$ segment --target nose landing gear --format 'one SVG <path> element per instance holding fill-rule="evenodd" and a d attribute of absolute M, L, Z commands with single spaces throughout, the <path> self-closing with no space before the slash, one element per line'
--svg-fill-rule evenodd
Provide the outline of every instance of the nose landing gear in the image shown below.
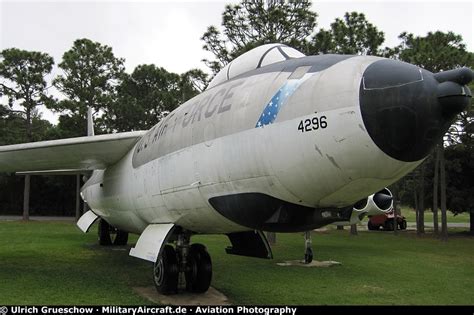
<path fill-rule="evenodd" d="M 307 264 L 311 263 L 313 259 L 312 243 L 311 236 L 311 231 L 307 231 L 306 233 L 305 231 L 305 248 L 304 263 Z"/>

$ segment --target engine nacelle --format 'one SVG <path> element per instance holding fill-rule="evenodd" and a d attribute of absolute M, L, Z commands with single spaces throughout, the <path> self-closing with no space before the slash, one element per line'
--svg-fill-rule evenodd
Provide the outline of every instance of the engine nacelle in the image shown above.
<path fill-rule="evenodd" d="M 369 215 L 375 215 L 384 214 L 392 211 L 393 205 L 393 196 L 388 188 L 384 188 L 378 192 L 358 202 L 353 206 L 353 210 L 351 216 L 350 221 L 343 221 L 333 223 L 339 225 L 350 225 L 355 224 L 359 222 L 365 217 Z"/>

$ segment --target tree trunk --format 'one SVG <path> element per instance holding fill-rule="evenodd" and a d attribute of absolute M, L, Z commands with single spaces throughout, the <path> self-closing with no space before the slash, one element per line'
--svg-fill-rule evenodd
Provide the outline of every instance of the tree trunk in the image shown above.
<path fill-rule="evenodd" d="M 414 191 L 414 199 L 415 213 L 416 229 L 418 232 L 419 224 L 419 208 L 418 199 L 417 188 L 415 188 Z"/>
<path fill-rule="evenodd" d="M 33 140 L 32 134 L 31 117 L 31 110 L 29 107 L 29 105 L 26 105 L 26 111 L 25 109 L 26 117 L 26 134 L 28 142 L 32 142 Z"/>
<path fill-rule="evenodd" d="M 30 200 L 30 183 L 31 179 L 30 175 L 25 175 L 24 189 L 23 212 L 23 220 L 27 221 L 29 220 Z M 25 109 L 26 117 L 26 134 L 28 142 L 32 142 L 33 140 L 32 134 L 31 117 L 31 110 L 28 104 L 29 100 L 27 98 L 27 104 Z"/>
<path fill-rule="evenodd" d="M 267 232 L 266 235 L 267 233 L 266 237 L 267 235 L 267 241 L 268 241 L 270 245 L 272 245 L 276 244 L 276 233 L 274 232 Z"/>
<path fill-rule="evenodd" d="M 357 224 L 353 224 L 351 225 L 350 234 L 353 235 L 358 235 L 357 228 Z"/>
<path fill-rule="evenodd" d="M 440 145 L 440 163 L 439 168 L 440 166 L 440 195 L 441 217 L 441 240 L 447 241 L 448 237 L 447 228 L 447 217 L 446 194 L 446 183 L 445 166 L 444 147 Z"/>
<path fill-rule="evenodd" d="M 425 199 L 424 188 L 425 177 L 424 174 L 424 164 L 421 165 L 420 174 L 420 191 L 418 199 L 419 203 L 419 207 L 418 222 L 419 225 L 417 230 L 417 234 L 423 234 L 425 233 L 424 226 L 424 197 Z"/>
<path fill-rule="evenodd" d="M 23 220 L 28 221 L 29 219 L 29 210 L 30 190 L 30 175 L 25 175 L 24 191 L 23 210 Z"/>
<path fill-rule="evenodd" d="M 437 146 L 435 150 L 436 152 L 434 161 L 435 165 L 434 169 L 433 188 L 433 203 L 432 207 L 433 217 L 433 222 L 434 234 L 437 235 L 439 234 L 438 213 L 438 198 L 439 176 L 439 158 L 440 154 L 439 151 L 439 146 Z"/>
<path fill-rule="evenodd" d="M 471 210 L 470 213 L 470 232 L 473 233 L 474 233 L 474 210 Z"/>
<path fill-rule="evenodd" d="M 81 179 L 80 180 L 81 175 L 79 174 L 77 175 L 76 176 L 76 197 L 75 212 L 75 216 L 76 222 L 78 221 L 81 215 L 80 202 L 81 197 L 80 197 Z"/>

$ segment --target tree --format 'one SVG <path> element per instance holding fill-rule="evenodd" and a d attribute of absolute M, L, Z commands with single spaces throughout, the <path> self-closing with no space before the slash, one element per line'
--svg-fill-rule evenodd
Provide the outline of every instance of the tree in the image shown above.
<path fill-rule="evenodd" d="M 474 55 L 467 51 L 461 35 L 457 35 L 452 32 L 445 33 L 440 31 L 435 32 L 430 32 L 425 36 L 417 36 L 404 32 L 399 35 L 401 42 L 399 45 L 393 48 L 386 48 L 385 55 L 410 63 L 415 64 L 423 68 L 432 72 L 436 72 L 453 69 L 459 67 L 472 65 L 474 59 Z"/>
<path fill-rule="evenodd" d="M 116 88 L 122 80 L 124 69 L 124 59 L 116 58 L 113 53 L 111 47 L 86 39 L 77 39 L 74 43 L 72 48 L 64 53 L 59 67 L 63 70 L 63 74 L 57 76 L 52 83 L 68 98 L 49 105 L 53 109 L 65 113 L 70 117 L 75 117 L 75 116 L 86 121 L 87 111 L 88 107 L 93 108 L 97 114 L 104 110 L 116 99 Z M 82 130 L 77 130 L 78 135 L 85 135 L 86 128 Z"/>
<path fill-rule="evenodd" d="M 12 108 L 15 103 L 24 108 L 20 113 L 24 114 L 25 118 L 26 136 L 29 142 L 33 141 L 32 129 L 31 128 L 34 111 L 37 106 L 45 104 L 50 98 L 47 94 L 48 86 L 44 77 L 51 72 L 54 61 L 52 57 L 47 54 L 39 52 L 22 50 L 15 48 L 11 48 L 0 51 L 0 80 L 0 96 L 6 96 L 8 100 L 8 104 Z"/>
<path fill-rule="evenodd" d="M 327 53 L 348 54 L 371 55 L 377 55 L 379 52 L 379 47 L 384 41 L 384 33 L 380 31 L 372 24 L 367 21 L 364 13 L 352 12 L 346 12 L 343 19 L 337 18 L 331 25 L 329 30 L 321 29 L 313 38 L 306 52 L 310 54 Z"/>
<path fill-rule="evenodd" d="M 199 69 L 192 69 L 180 75 L 180 82 L 179 87 L 182 99 L 182 103 L 188 100 L 202 92 L 207 88 L 209 82 L 208 75 Z"/>
<path fill-rule="evenodd" d="M 152 65 L 138 65 L 131 75 L 125 75 L 122 82 L 118 88 L 117 100 L 106 109 L 105 120 L 105 124 L 109 130 L 124 131 L 150 129 L 164 117 L 182 103 L 199 93 L 198 89 L 193 85 L 204 84 L 206 75 L 199 70 L 191 70 L 182 75 L 175 74 L 167 71 L 163 68 Z"/>
<path fill-rule="evenodd" d="M 283 43 L 303 51 L 306 47 L 308 38 L 313 32 L 316 25 L 317 14 L 311 11 L 311 1 L 306 0 L 298 1 L 268 0 L 269 1 L 259 0 L 255 1 L 244 1 L 236 5 L 227 5 L 222 16 L 222 33 L 214 26 L 210 26 L 201 38 L 205 43 L 203 48 L 214 55 L 215 60 L 202 60 L 216 73 L 229 62 L 243 53 L 259 45 L 270 43 Z"/>
<path fill-rule="evenodd" d="M 47 54 L 39 52 L 22 50 L 16 48 L 4 49 L 0 54 L 0 77 L 2 81 L 0 84 L 0 96 L 6 96 L 10 107 L 15 103 L 21 106 L 25 117 L 26 137 L 29 142 L 33 141 L 32 124 L 32 116 L 36 107 L 43 104 L 49 99 L 47 95 L 47 84 L 45 80 L 45 76 L 50 73 L 54 62 L 53 58 Z M 29 217 L 30 175 L 26 175 L 24 185 L 24 197 L 23 218 L 28 221 Z"/>
<path fill-rule="evenodd" d="M 435 32 L 430 32 L 425 36 L 416 36 L 405 32 L 400 35 L 401 43 L 397 46 L 393 48 L 386 48 L 385 55 L 411 63 L 415 64 L 428 70 L 434 72 L 442 71 L 464 66 L 468 66 L 472 67 L 474 64 L 474 54 L 466 50 L 466 47 L 461 36 L 451 32 L 445 33 L 439 31 Z M 473 121 L 472 110 L 472 106 L 459 115 L 460 119 L 449 130 L 444 144 L 462 143 L 463 141 L 466 143 L 472 140 L 471 126 Z M 446 185 L 446 180 L 450 177 L 445 174 L 445 164 L 449 165 L 449 161 L 445 161 L 444 147 L 443 142 L 439 147 L 437 155 L 440 158 L 435 160 L 433 167 L 437 173 L 436 165 L 439 163 L 439 170 L 440 198 L 442 214 L 442 237 L 446 239 L 447 235 L 446 208 L 447 210 Z M 437 202 L 437 186 L 433 185 L 434 192 L 433 194 L 434 202 Z M 437 220 L 437 205 L 433 205 L 434 220 Z M 468 199 L 464 199 L 464 209 L 469 209 Z M 463 173 L 469 173 L 469 170 L 463 169 Z M 424 185 L 425 179 L 423 176 L 422 181 L 422 185 Z M 473 150 L 471 146 L 468 150 Z M 471 211 L 471 217 L 474 215 Z M 436 179 L 438 179 L 436 172 Z"/>

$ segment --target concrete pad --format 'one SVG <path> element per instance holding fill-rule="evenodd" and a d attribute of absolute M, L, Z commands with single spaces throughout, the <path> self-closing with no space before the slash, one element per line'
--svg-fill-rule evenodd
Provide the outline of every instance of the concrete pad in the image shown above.
<path fill-rule="evenodd" d="M 214 288 L 210 287 L 206 293 L 200 294 L 191 293 L 185 292 L 180 292 L 179 294 L 169 295 L 163 295 L 157 292 L 156 288 L 154 286 L 150 287 L 138 287 L 132 288 L 136 293 L 154 303 L 166 305 L 232 305 L 228 299 L 225 295 Z"/>
<path fill-rule="evenodd" d="M 342 263 L 334 261 L 319 261 L 313 260 L 311 263 L 307 264 L 304 261 L 300 260 L 293 260 L 291 261 L 286 261 L 281 263 L 277 263 L 277 265 L 282 266 L 290 266 L 311 267 L 330 267 L 338 265 L 342 265 Z"/>

